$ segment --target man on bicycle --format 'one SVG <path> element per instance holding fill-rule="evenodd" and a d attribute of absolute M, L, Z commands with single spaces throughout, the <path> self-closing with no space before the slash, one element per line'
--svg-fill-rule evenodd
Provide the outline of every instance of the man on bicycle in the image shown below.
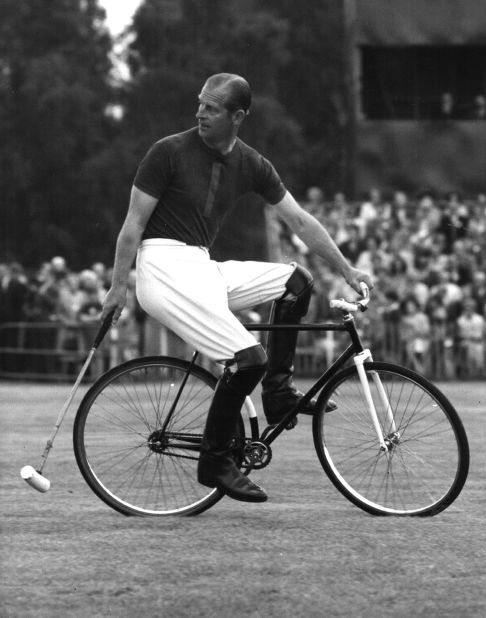
<path fill-rule="evenodd" d="M 299 265 L 241 261 L 214 262 L 210 257 L 209 250 L 226 215 L 238 207 L 238 199 L 251 191 L 259 194 L 310 249 L 319 255 L 359 293 L 361 281 L 372 287 L 369 275 L 354 268 L 348 263 L 327 232 L 315 218 L 301 208 L 285 187 L 271 163 L 238 138 L 238 131 L 250 108 L 251 91 L 247 81 L 238 75 L 223 73 L 208 77 L 199 95 L 198 126 L 184 132 L 161 139 L 152 146 L 140 164 L 133 184 L 128 211 L 117 241 L 112 283 L 104 302 L 103 319 L 113 310 L 115 323 L 125 303 L 128 275 L 135 257 L 137 264 L 137 295 L 142 309 L 212 360 L 225 363 L 226 369 L 217 384 L 206 422 L 198 468 L 198 481 L 207 487 L 216 487 L 236 500 L 259 502 L 267 500 L 266 492 L 239 471 L 233 460 L 230 449 L 238 417 L 244 401 L 262 378 L 262 402 L 268 424 L 277 424 L 302 396 L 292 383 L 293 363 L 297 332 L 276 330 L 270 333 L 266 352 L 234 315 L 234 311 L 273 301 L 272 322 L 298 324 L 307 311 L 312 289 L 312 275 Z M 315 402 L 311 402 L 305 411 L 311 414 Z"/>

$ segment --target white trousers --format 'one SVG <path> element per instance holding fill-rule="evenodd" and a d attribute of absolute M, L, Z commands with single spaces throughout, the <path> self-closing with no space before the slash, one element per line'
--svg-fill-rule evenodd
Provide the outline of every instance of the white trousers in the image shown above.
<path fill-rule="evenodd" d="M 142 308 L 153 318 L 171 330 L 197 350 L 215 361 L 231 360 L 237 351 L 256 345 L 258 342 L 252 334 L 246 330 L 232 312 L 281 298 L 286 290 L 285 285 L 295 268 L 295 264 L 284 264 L 249 261 L 235 261 L 217 262 L 211 259 L 206 248 L 186 245 L 178 241 L 162 239 L 150 239 L 142 242 L 137 255 L 137 297 Z"/>

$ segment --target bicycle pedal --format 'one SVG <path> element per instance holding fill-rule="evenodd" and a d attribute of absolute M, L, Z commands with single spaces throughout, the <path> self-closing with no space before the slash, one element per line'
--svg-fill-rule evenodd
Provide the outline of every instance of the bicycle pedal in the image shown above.
<path fill-rule="evenodd" d="M 298 422 L 298 418 L 297 417 L 293 417 L 295 418 L 291 419 L 285 427 L 285 428 L 287 431 L 291 430 L 296 427 L 296 426 Z"/>

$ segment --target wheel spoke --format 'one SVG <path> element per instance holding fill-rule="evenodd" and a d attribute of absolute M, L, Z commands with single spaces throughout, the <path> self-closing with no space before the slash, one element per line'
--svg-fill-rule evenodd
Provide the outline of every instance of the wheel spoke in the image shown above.
<path fill-rule="evenodd" d="M 205 510 L 221 497 L 217 491 L 206 488 L 197 482 L 198 452 L 216 380 L 209 372 L 194 366 L 183 388 L 179 394 L 189 363 L 184 361 L 155 357 L 128 362 L 103 376 L 89 391 L 82 402 L 75 421 L 74 434 L 74 446 L 77 460 L 84 477 L 97 495 L 113 508 L 127 514 L 148 515 L 190 514 Z M 168 417 L 178 393 L 177 405 Z M 244 431 L 240 422 L 239 433 Z"/>
<path fill-rule="evenodd" d="M 355 368 L 344 370 L 326 390 L 325 396 L 335 400 L 339 408 L 331 413 L 320 413 L 314 425 L 314 440 L 322 464 L 336 487 L 356 505 L 374 514 L 421 515 L 434 514 L 446 508 L 459 494 L 467 476 L 468 462 L 468 449 L 467 440 L 461 421 L 449 401 L 430 382 L 406 369 L 385 363 L 367 363 L 366 367 L 373 400 L 388 450 L 382 450 L 362 393 L 361 381 Z M 371 374 L 378 375 L 383 386 L 393 415 L 391 420 Z"/>

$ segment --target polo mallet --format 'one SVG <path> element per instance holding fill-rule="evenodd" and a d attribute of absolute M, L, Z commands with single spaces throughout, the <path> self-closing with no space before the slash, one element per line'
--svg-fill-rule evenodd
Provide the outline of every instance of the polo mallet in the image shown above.
<path fill-rule="evenodd" d="M 110 327 L 114 312 L 110 312 L 104 320 L 97 334 L 92 347 L 86 360 L 81 369 L 68 397 L 59 414 L 51 436 L 47 442 L 41 458 L 40 466 L 36 469 L 29 465 L 24 466 L 20 472 L 21 477 L 31 486 L 40 492 L 44 493 L 48 491 L 50 487 L 50 481 L 43 474 L 43 470 L 45 466 L 49 453 L 53 446 L 54 440 L 58 432 L 70 405 L 87 370 L 96 351 Z"/>

